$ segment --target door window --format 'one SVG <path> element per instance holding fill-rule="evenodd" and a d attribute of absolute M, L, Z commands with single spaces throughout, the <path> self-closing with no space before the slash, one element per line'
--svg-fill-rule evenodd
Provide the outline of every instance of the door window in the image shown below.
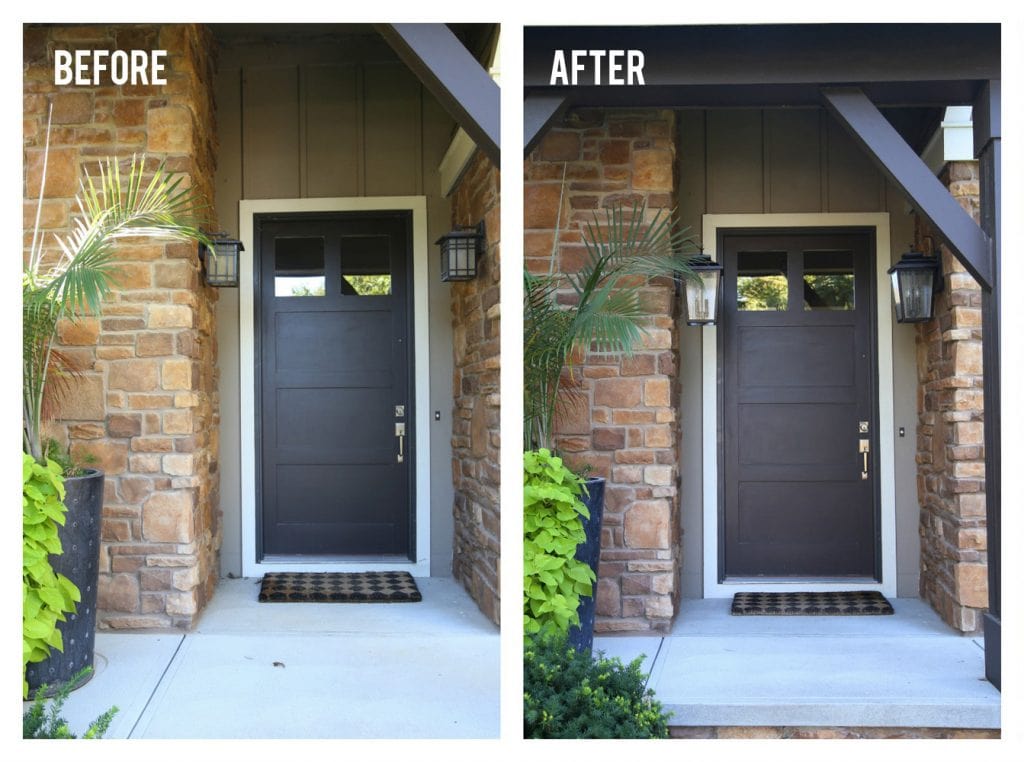
<path fill-rule="evenodd" d="M 855 306 L 855 299 L 853 253 L 849 251 L 805 251 L 803 279 L 804 303 L 804 310 L 853 310 Z"/>
<path fill-rule="evenodd" d="M 341 294 L 347 296 L 387 296 L 391 294 L 391 272 L 389 246 L 389 239 L 384 236 L 349 236 L 342 239 L 341 250 Z"/>
<path fill-rule="evenodd" d="M 325 295 L 324 239 L 317 237 L 276 238 L 275 246 L 274 296 L 279 297 L 312 297 Z"/>
<path fill-rule="evenodd" d="M 742 311 L 785 311 L 788 305 L 787 252 L 758 251 L 738 253 L 737 308 Z"/>

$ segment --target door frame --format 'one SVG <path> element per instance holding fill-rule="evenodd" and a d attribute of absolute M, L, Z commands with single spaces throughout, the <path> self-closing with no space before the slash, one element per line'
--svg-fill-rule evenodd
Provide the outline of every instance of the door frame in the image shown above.
<path fill-rule="evenodd" d="M 267 571 L 292 571 L 296 572 L 402 570 L 417 576 L 430 577 L 430 496 L 429 403 L 429 373 L 413 372 L 413 388 L 416 440 L 414 444 L 415 460 L 413 471 L 415 502 L 415 561 L 373 561 L 287 560 L 257 561 L 256 461 L 258 452 L 255 430 L 256 389 L 254 276 L 253 255 L 255 251 L 254 224 L 256 215 L 319 212 L 409 211 L 412 215 L 411 260 L 412 275 L 413 369 L 429 369 L 427 204 L 425 196 L 304 198 L 245 200 L 239 202 L 239 236 L 249 256 L 241 256 L 239 266 L 239 346 L 241 469 L 242 575 L 248 577 L 262 576 Z"/>
<path fill-rule="evenodd" d="M 703 556 L 703 593 L 705 598 L 731 597 L 734 593 L 763 591 L 792 592 L 840 590 L 876 590 L 894 598 L 897 592 L 895 475 L 894 470 L 894 406 L 892 350 L 892 311 L 888 295 L 890 287 L 887 271 L 891 260 L 889 213 L 789 213 L 784 214 L 707 214 L 702 216 L 702 236 L 705 254 L 717 261 L 718 232 L 720 228 L 873 228 L 875 235 L 875 283 L 876 299 L 875 334 L 877 338 L 878 465 L 879 477 L 882 581 L 878 582 L 783 582 L 774 580 L 719 582 L 719 390 L 718 386 L 719 366 L 717 326 L 703 328 L 702 344 Z"/>

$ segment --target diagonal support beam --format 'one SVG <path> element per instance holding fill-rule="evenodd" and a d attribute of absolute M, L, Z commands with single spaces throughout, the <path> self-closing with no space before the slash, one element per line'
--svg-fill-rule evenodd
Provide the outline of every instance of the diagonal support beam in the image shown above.
<path fill-rule="evenodd" d="M 402 24 L 376 24 L 376 29 L 408 67 L 412 70 L 427 89 L 466 132 L 496 166 L 500 164 L 500 89 L 486 71 L 445 24 Z"/>
<path fill-rule="evenodd" d="M 549 126 L 563 115 L 569 104 L 568 97 L 564 93 L 530 92 L 524 96 L 524 156 L 528 156 L 544 136 Z"/>
<path fill-rule="evenodd" d="M 887 176 L 902 189 L 918 212 L 924 216 L 940 238 L 985 291 L 993 289 L 994 272 L 990 239 L 973 219 L 957 202 L 863 92 L 858 88 L 826 88 L 821 91 L 829 109 Z"/>

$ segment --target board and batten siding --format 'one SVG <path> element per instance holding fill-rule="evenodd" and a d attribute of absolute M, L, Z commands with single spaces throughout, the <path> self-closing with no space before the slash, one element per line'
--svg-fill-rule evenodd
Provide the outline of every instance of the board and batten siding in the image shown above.
<path fill-rule="evenodd" d="M 303 42 L 222 42 L 215 85 L 219 147 L 215 202 L 221 230 L 238 235 L 238 202 L 243 199 L 426 195 L 429 242 L 450 230 L 450 201 L 441 195 L 438 167 L 455 129 L 453 120 L 381 40 L 361 35 Z M 453 538 L 451 460 L 452 367 L 450 290 L 431 265 L 429 278 L 430 408 L 442 415 L 425 433 L 431 454 L 431 505 L 439 507 L 431 517 L 431 574 L 450 575 Z M 224 512 L 223 572 L 240 573 L 241 561 L 238 336 L 238 291 L 225 288 L 218 311 L 220 359 L 222 505 Z M 430 263 L 436 261 L 436 251 L 431 244 Z"/>
<path fill-rule="evenodd" d="M 678 220 L 700 238 L 703 214 L 867 212 L 889 212 L 891 252 L 878 252 L 895 263 L 913 240 L 913 215 L 902 193 L 886 179 L 839 124 L 823 109 L 725 109 L 680 111 L 677 115 Z M 915 364 L 916 353 L 914 327 L 894 324 L 892 329 L 895 427 L 904 427 L 907 435 L 894 441 L 898 591 L 900 596 L 917 596 L 920 564 L 919 518 L 916 479 L 917 374 Z M 683 390 L 680 412 L 683 435 L 681 472 L 682 478 L 683 570 L 681 583 L 683 597 L 702 597 L 702 514 L 703 468 L 699 446 L 701 427 L 701 331 L 684 328 L 681 332 L 681 378 Z M 887 292 L 877 298 L 891 300 Z"/>
<path fill-rule="evenodd" d="M 885 212 L 890 189 L 882 175 L 837 122 L 822 109 L 726 109 L 679 112 L 679 206 L 682 222 L 699 232 L 701 214 L 758 213 Z"/>

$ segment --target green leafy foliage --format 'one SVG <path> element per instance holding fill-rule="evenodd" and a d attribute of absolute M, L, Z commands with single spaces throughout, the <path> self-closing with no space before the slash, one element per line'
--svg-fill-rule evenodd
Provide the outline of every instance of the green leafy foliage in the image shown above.
<path fill-rule="evenodd" d="M 42 661 L 48 657 L 52 648 L 63 651 L 62 635 L 57 628 L 57 622 L 65 621 L 65 613 L 75 612 L 75 603 L 81 600 L 79 589 L 67 578 L 53 571 L 49 561 L 50 554 L 60 554 L 62 550 L 57 527 L 65 523 L 66 508 L 63 503 L 65 492 L 61 467 L 51 459 L 44 465 L 37 463 L 31 455 L 23 452 L 23 654 L 24 668 L 30 663 Z M 23 697 L 28 695 L 28 684 L 23 679 Z"/>
<path fill-rule="evenodd" d="M 80 683 L 92 669 L 87 667 L 81 670 L 58 690 L 48 706 L 44 698 L 47 686 L 42 684 L 37 691 L 34 700 L 28 711 L 23 714 L 23 739 L 72 739 L 77 738 L 70 730 L 67 722 L 60 714 L 72 688 Z M 106 732 L 119 707 L 113 706 L 91 723 L 82 739 L 101 739 Z"/>
<path fill-rule="evenodd" d="M 589 651 L 577 652 L 564 635 L 527 636 L 524 641 L 524 737 L 572 739 L 599 738 L 667 738 L 669 715 L 646 686 L 646 680 L 641 668 L 642 656 L 625 666 L 616 658 L 593 657 Z"/>
<path fill-rule="evenodd" d="M 561 459 L 546 449 L 524 452 L 524 628 L 526 633 L 535 633 L 548 628 L 565 633 L 572 624 L 579 624 L 578 609 L 580 597 L 592 595 L 595 574 L 588 565 L 575 559 L 576 547 L 586 539 L 581 517 L 590 517 L 580 497 L 585 488 L 583 480 L 564 465 Z"/>

